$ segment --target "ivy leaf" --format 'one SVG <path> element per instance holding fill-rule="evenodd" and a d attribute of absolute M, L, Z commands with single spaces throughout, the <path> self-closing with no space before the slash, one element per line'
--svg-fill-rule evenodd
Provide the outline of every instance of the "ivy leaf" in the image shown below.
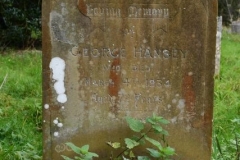
<path fill-rule="evenodd" d="M 160 158 L 161 157 L 161 153 L 154 149 L 148 148 L 147 149 L 150 153 L 151 156 L 155 158 Z"/>
<path fill-rule="evenodd" d="M 121 147 L 121 144 L 118 142 L 112 142 L 114 143 L 110 142 L 107 142 L 108 145 L 115 149 L 117 149 Z"/>
<path fill-rule="evenodd" d="M 127 138 L 125 138 L 125 144 L 126 144 L 128 149 L 131 149 L 139 145 L 139 143 L 131 139 Z"/>
<path fill-rule="evenodd" d="M 142 132 L 140 131 L 144 129 L 144 125 L 140 120 L 136 120 L 136 119 L 130 117 L 126 117 L 126 120 L 128 124 L 131 129 L 132 130 L 136 132 Z"/>

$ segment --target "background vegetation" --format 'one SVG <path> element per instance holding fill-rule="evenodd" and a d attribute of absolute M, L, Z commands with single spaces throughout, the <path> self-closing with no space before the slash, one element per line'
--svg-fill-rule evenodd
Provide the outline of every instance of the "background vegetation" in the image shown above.
<path fill-rule="evenodd" d="M 238 20 L 240 13 L 239 8 L 240 10 L 240 0 L 218 0 L 218 15 L 223 17 L 223 23 L 225 26 L 229 26 L 230 25 L 232 21 L 234 21 Z"/>
<path fill-rule="evenodd" d="M 42 96 L 41 81 L 41 52 L 31 52 L 33 51 L 22 52 L 10 51 L 8 54 L 0 56 L 0 125 L 0 160 L 29 160 L 40 159 L 42 152 L 42 141 L 41 122 L 42 124 L 41 107 L 42 102 L 41 98 Z"/>
<path fill-rule="evenodd" d="M 222 44 L 221 67 L 220 73 L 220 77 L 215 80 L 215 101 L 214 116 L 213 149 L 213 160 L 240 160 L 240 73 L 240 35 L 233 35 L 226 32 L 226 29 L 223 33 Z"/>
<path fill-rule="evenodd" d="M 0 16 L 4 19 L 1 23 L 0 30 L 0 49 L 4 51 L 7 47 L 10 48 L 23 49 L 40 47 L 41 45 L 41 0 L 1 0 L 0 3 Z"/>

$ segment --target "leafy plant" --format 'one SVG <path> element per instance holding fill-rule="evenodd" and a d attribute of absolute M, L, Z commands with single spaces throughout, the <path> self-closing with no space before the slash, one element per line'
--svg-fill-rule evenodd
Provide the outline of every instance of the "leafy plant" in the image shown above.
<path fill-rule="evenodd" d="M 129 117 L 126 117 L 126 120 L 131 130 L 139 134 L 137 135 L 139 136 L 134 136 L 131 138 L 125 138 L 124 140 L 125 144 L 123 145 L 122 146 L 120 142 L 107 142 L 108 145 L 115 150 L 119 149 L 123 149 L 122 150 L 115 158 L 112 152 L 110 159 L 113 160 L 131 160 L 135 159 L 140 160 L 149 160 L 153 159 L 162 160 L 166 160 L 171 156 L 175 154 L 175 150 L 167 145 L 165 140 L 165 136 L 167 136 L 168 132 L 160 126 L 163 124 L 168 124 L 169 122 L 165 119 L 159 116 L 157 116 L 153 114 L 153 116 L 151 117 L 146 118 L 146 124 L 140 120 Z M 75 156 L 75 160 L 86 160 L 90 160 L 94 157 L 98 157 L 99 156 L 95 153 L 89 152 L 89 147 L 90 146 L 86 145 L 80 148 L 76 146 L 72 143 L 66 143 L 66 145 L 70 147 L 74 152 L 78 154 L 78 156 Z M 146 144 L 146 142 L 148 142 L 154 147 L 152 148 L 146 148 L 146 149 L 151 157 L 151 158 L 147 156 L 143 155 L 144 156 L 136 156 L 133 150 L 138 148 L 136 147 Z M 154 138 L 150 138 L 157 135 L 161 136 L 160 137 L 160 141 L 156 140 Z M 74 160 L 66 156 L 62 155 L 62 157 L 66 160 Z"/>
<path fill-rule="evenodd" d="M 78 153 L 78 156 L 75 156 L 74 159 L 68 157 L 63 155 L 61 156 L 65 159 L 63 160 L 92 160 L 93 157 L 97 157 L 99 156 L 95 153 L 91 152 L 89 152 L 89 145 L 85 145 L 81 147 L 82 148 L 76 146 L 72 143 L 69 142 L 65 144 L 70 147 L 77 155 Z"/>
<path fill-rule="evenodd" d="M 135 156 L 134 151 L 135 148 L 139 146 L 146 144 L 146 142 L 148 142 L 155 148 L 146 148 L 146 149 L 151 157 L 152 160 L 153 158 L 162 160 L 163 159 L 167 159 L 171 156 L 175 154 L 175 150 L 167 145 L 165 140 L 165 136 L 167 136 L 168 132 L 160 126 L 165 125 L 169 123 L 169 121 L 168 121 L 162 117 L 158 116 L 154 115 L 151 117 L 146 118 L 146 124 L 140 120 L 129 117 L 125 118 L 131 130 L 139 134 L 137 135 L 139 136 L 135 136 L 132 138 L 125 138 L 125 143 L 123 146 L 118 142 L 110 143 L 112 142 L 108 142 L 106 143 L 114 149 L 123 148 L 123 151 L 121 152 L 115 157 L 112 154 L 111 159 L 116 160 L 121 160 L 119 159 L 128 160 L 134 159 L 143 160 L 149 160 L 151 159 L 147 156 Z M 160 141 L 154 139 L 149 136 L 156 137 L 156 135 L 160 136 Z"/>

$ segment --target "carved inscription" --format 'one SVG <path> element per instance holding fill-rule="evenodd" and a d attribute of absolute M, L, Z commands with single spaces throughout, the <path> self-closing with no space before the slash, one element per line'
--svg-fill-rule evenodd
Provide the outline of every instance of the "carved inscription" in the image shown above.
<path fill-rule="evenodd" d="M 155 49 L 139 47 L 134 47 L 133 51 L 131 52 L 134 56 L 134 58 L 148 58 L 161 59 L 180 58 L 186 58 L 187 54 L 187 51 L 182 51 L 184 50 L 174 48 L 172 49 L 165 49 L 163 48 Z M 76 52 L 70 52 L 75 56 L 87 57 L 98 58 L 102 57 L 109 58 L 126 58 L 126 50 L 123 48 L 109 48 L 105 47 L 107 48 L 84 48 L 80 49 Z"/>
<path fill-rule="evenodd" d="M 122 78 L 122 83 L 127 86 L 131 84 L 143 84 L 144 87 L 159 87 L 157 88 L 167 87 L 171 86 L 170 80 L 163 79 L 157 78 L 147 78 L 144 80 L 140 80 L 137 78 Z M 109 86 L 114 85 L 114 83 L 112 79 L 107 80 L 101 79 L 95 79 L 91 77 L 85 77 L 81 80 L 80 84 L 84 86 L 101 87 L 105 87 Z"/>
<path fill-rule="evenodd" d="M 114 18 L 118 17 L 121 17 L 121 9 L 119 8 L 108 8 L 98 7 L 94 7 L 94 6 L 90 4 L 88 5 L 87 6 L 87 15 L 91 17 L 114 17 L 112 18 L 116 17 Z"/>
<path fill-rule="evenodd" d="M 120 8 L 110 7 L 106 7 L 101 4 L 96 4 L 92 3 L 94 4 L 87 4 L 87 16 L 92 17 L 96 17 L 115 18 L 168 18 L 170 17 L 169 8 L 163 5 L 151 6 L 146 5 L 142 4 L 136 5 L 128 5 L 130 6 L 125 9 L 128 10 L 123 12 Z M 124 15 L 124 13 L 127 13 L 127 15 Z"/>
<path fill-rule="evenodd" d="M 162 58 L 166 59 L 173 58 L 186 58 L 186 52 L 179 49 L 171 49 L 173 50 L 165 49 L 156 49 L 146 48 L 138 47 L 140 48 L 135 47 L 134 50 L 134 57 L 137 58 Z"/>
<path fill-rule="evenodd" d="M 151 7 L 137 6 L 130 6 L 128 9 L 128 17 L 131 18 L 169 18 L 169 9 L 167 8 L 159 8 L 153 7 L 149 8 Z"/>
<path fill-rule="evenodd" d="M 123 94 L 119 93 L 120 101 L 120 102 L 124 102 L 127 103 L 133 101 L 134 101 L 135 104 L 139 103 L 140 104 L 161 104 L 163 100 L 163 97 L 159 95 L 155 95 L 151 96 L 145 95 L 142 93 L 127 94 Z M 93 93 L 91 97 L 91 101 L 92 103 L 101 104 L 107 104 L 114 105 L 116 101 L 116 97 L 108 95 L 104 96 L 97 93 Z"/>
<path fill-rule="evenodd" d="M 81 87 L 89 89 L 89 97 L 82 97 L 86 102 L 90 101 L 93 106 L 99 106 L 104 105 L 117 106 L 121 110 L 130 110 L 127 103 L 135 104 L 134 107 L 152 105 L 156 106 L 161 105 L 165 99 L 164 92 L 170 89 L 172 85 L 171 78 L 168 74 L 170 66 L 168 66 L 173 61 L 178 63 L 186 59 L 188 55 L 188 51 L 179 47 L 179 45 L 174 43 L 173 44 L 165 43 L 169 28 L 169 19 L 171 15 L 170 11 L 172 11 L 166 3 L 147 4 L 129 3 L 125 3 L 123 7 L 119 7 L 113 3 L 95 3 L 86 1 L 87 12 L 86 13 L 91 19 L 93 26 L 92 32 L 90 34 L 88 42 L 71 50 L 72 55 L 81 59 L 84 64 L 84 73 L 80 80 Z M 118 88 L 119 84 L 115 84 L 119 82 L 121 91 L 118 91 L 117 97 L 111 95 L 106 92 L 109 88 Z M 141 23 L 146 23 L 150 32 L 142 33 Z M 107 39 L 107 41 L 98 42 L 96 37 L 103 39 Z M 113 63 L 116 59 L 120 62 L 117 64 Z M 154 93 L 156 88 L 159 94 Z M 160 66 L 168 64 L 166 67 Z M 109 75 L 113 73 L 113 78 Z M 148 93 L 143 92 L 144 89 Z M 89 72 L 87 71 L 92 71 L 95 73 Z M 114 80 L 115 77 L 118 81 Z M 110 28 L 107 26 L 113 26 Z M 128 23 L 123 23 L 125 21 Z"/>
<path fill-rule="evenodd" d="M 76 52 L 72 52 L 73 55 L 76 56 L 86 57 L 90 57 L 90 56 L 94 58 L 104 57 L 109 58 L 107 57 L 115 58 L 122 57 L 120 58 L 125 58 L 126 54 L 125 49 L 123 48 L 112 48 L 114 49 L 109 48 L 105 47 L 107 48 L 85 48 L 81 49 Z"/>

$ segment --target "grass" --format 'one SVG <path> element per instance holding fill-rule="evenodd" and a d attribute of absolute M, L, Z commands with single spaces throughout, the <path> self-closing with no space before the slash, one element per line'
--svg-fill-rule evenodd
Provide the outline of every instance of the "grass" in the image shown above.
<path fill-rule="evenodd" d="M 24 160 L 41 159 L 42 149 L 41 143 L 42 139 L 41 134 L 41 99 L 42 95 L 41 86 L 41 53 L 38 53 L 30 51 L 26 51 L 22 53 L 14 53 L 12 50 L 10 54 L 2 55 L 0 57 L 0 117 L 0 159 L 5 160 L 16 160 L 20 159 Z"/>
<path fill-rule="evenodd" d="M 17 53 L 13 53 L 16 51 L 10 51 L 10 53 L 5 55 L 0 55 L 0 137 L 0 160 L 36 160 L 41 159 L 42 151 L 42 140 L 41 123 L 42 119 L 41 114 L 41 99 L 42 95 L 41 86 L 41 53 L 37 53 L 32 51 L 28 51 Z M 224 31 L 222 41 L 222 46 L 221 69 L 220 76 L 215 81 L 215 96 L 214 119 L 213 146 L 212 160 L 239 160 L 240 150 L 240 35 L 232 35 Z"/>
<path fill-rule="evenodd" d="M 225 30 L 223 33 L 221 52 L 222 50 L 221 61 L 221 67 L 220 76 L 215 81 L 215 94 L 214 121 L 213 144 L 213 149 L 212 160 L 240 160 L 240 35 L 234 35 L 227 33 Z"/>

